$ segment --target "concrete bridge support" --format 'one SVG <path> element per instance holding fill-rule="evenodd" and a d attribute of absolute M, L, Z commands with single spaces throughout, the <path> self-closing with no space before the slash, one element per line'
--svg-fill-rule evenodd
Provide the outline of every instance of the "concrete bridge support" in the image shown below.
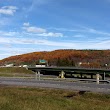
<path fill-rule="evenodd" d="M 59 73 L 60 78 L 66 78 L 64 77 L 65 73 L 63 70 L 62 70 L 60 74 Z"/>
<path fill-rule="evenodd" d="M 82 76 L 84 75 L 80 74 L 82 80 Z"/>
<path fill-rule="evenodd" d="M 73 76 L 71 72 L 71 74 L 71 79 Z"/>
<path fill-rule="evenodd" d="M 97 72 L 96 77 L 96 83 L 99 84 L 99 74 Z"/>
<path fill-rule="evenodd" d="M 91 79 L 93 79 L 93 74 L 91 74 Z"/>
<path fill-rule="evenodd" d="M 102 80 L 105 80 L 105 71 L 102 76 Z"/>
<path fill-rule="evenodd" d="M 36 80 L 40 80 L 40 71 L 38 71 L 34 74 L 36 74 Z"/>

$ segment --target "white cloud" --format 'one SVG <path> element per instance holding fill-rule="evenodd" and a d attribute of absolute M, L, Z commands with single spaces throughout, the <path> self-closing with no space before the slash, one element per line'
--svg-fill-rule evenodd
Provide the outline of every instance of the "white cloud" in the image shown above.
<path fill-rule="evenodd" d="M 49 27 L 51 28 L 47 28 L 50 29 L 59 31 L 70 32 L 85 32 L 85 29 L 73 29 L 61 28 Z"/>
<path fill-rule="evenodd" d="M 37 39 L 27 38 L 28 39 L 22 38 L 23 39 L 19 38 L 9 38 L 3 37 L 5 38 L 1 37 L 0 38 L 0 43 L 3 44 L 7 44 L 5 43 L 12 44 L 26 44 L 39 45 L 45 45 L 56 46 L 67 47 L 71 47 L 75 45 L 73 43 L 59 42 L 55 41 L 57 42 L 53 41 L 52 41 L 40 39 L 35 40 Z"/>
<path fill-rule="evenodd" d="M 78 38 L 83 38 L 87 37 L 81 34 L 76 34 L 78 35 L 74 35 L 73 37 Z"/>
<path fill-rule="evenodd" d="M 0 54 L 0 59 L 6 58 L 10 56 L 13 56 L 22 54 L 32 52 L 39 51 L 41 49 L 29 48 L 28 47 L 26 48 L 21 47 L 21 48 L 14 47 L 8 48 L 10 47 L 6 48 L 1 47 L 3 48 L 1 48 L 0 46 L 0 51 L 4 51 L 1 53 Z"/>
<path fill-rule="evenodd" d="M 12 31 L 8 32 L 0 31 L 0 35 L 3 36 L 14 36 L 12 37 L 17 36 L 19 35 L 19 32 L 16 32 Z"/>
<path fill-rule="evenodd" d="M 90 33 L 99 35 L 103 35 L 110 36 L 110 33 L 108 32 L 106 32 L 94 29 L 95 28 L 90 28 L 82 26 L 78 27 L 81 29 L 74 29 L 60 28 L 53 28 L 51 27 L 47 29 L 59 30 L 58 31 L 71 32 L 75 32 L 86 33 Z"/>
<path fill-rule="evenodd" d="M 93 29 L 88 29 L 89 32 L 96 34 L 105 35 L 110 36 L 110 33 L 100 31 Z"/>
<path fill-rule="evenodd" d="M 15 6 L 4 6 L 0 8 L 0 14 L 9 15 L 14 15 L 14 14 L 18 8 Z"/>
<path fill-rule="evenodd" d="M 24 23 L 23 26 L 24 26 L 23 29 L 29 33 L 33 33 L 37 35 L 37 36 L 48 37 L 63 37 L 63 34 L 61 33 L 49 32 L 48 33 L 46 29 L 38 27 L 32 26 L 31 27 L 29 23 Z"/>
<path fill-rule="evenodd" d="M 11 48 L 12 46 L 13 45 L 7 43 L 3 45 L 5 48 Z"/>
<path fill-rule="evenodd" d="M 40 36 L 45 36 L 48 37 L 46 36 L 51 37 L 63 37 L 63 34 L 61 33 L 56 33 L 51 32 L 47 33 L 37 34 Z"/>
<path fill-rule="evenodd" d="M 82 29 L 83 28 L 85 32 L 90 33 L 102 35 L 110 36 L 110 33 L 108 32 L 106 32 L 94 29 L 95 28 L 91 28 L 85 27 L 83 25 Z"/>
<path fill-rule="evenodd" d="M 0 59 L 3 59 L 8 57 L 12 55 L 9 53 L 4 54 L 6 53 L 2 54 L 0 54 Z"/>
<path fill-rule="evenodd" d="M 30 26 L 30 23 L 28 22 L 26 23 L 25 23 L 22 25 L 27 27 Z"/>
<path fill-rule="evenodd" d="M 73 42 L 68 40 L 64 41 L 54 41 L 41 39 L 31 38 L 32 37 L 28 38 L 14 38 L 8 37 L 10 38 L 4 37 L 0 37 L 0 46 L 1 44 L 0 51 L 2 52 L 1 54 L 4 52 L 9 54 L 6 57 L 8 57 L 9 56 L 21 54 L 26 53 L 42 50 L 47 50 L 47 49 L 43 47 L 48 47 L 48 49 L 56 49 L 63 48 L 61 49 L 65 48 L 68 49 L 66 48 L 71 49 L 109 49 L 110 47 L 110 40 L 100 41 L 97 42 L 93 41 L 89 41 L 85 43 L 85 41 Z M 5 57 L 5 56 L 0 55 L 0 59 L 1 58 Z M 20 46 L 16 47 L 15 44 L 18 45 L 23 45 L 19 47 Z M 40 47 L 41 49 L 38 48 Z M 34 47 L 36 48 L 33 48 Z"/>
<path fill-rule="evenodd" d="M 36 27 L 23 27 L 23 30 L 24 28 L 27 32 L 34 33 L 45 33 L 46 31 L 47 30 L 42 28 Z"/>

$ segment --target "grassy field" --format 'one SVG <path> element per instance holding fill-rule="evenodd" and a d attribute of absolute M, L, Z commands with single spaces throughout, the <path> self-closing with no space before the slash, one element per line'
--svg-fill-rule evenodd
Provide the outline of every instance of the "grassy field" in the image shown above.
<path fill-rule="evenodd" d="M 63 90 L 51 89 L 36 88 L 18 87 L 8 87 L 0 86 L 0 110 L 110 110 L 110 93 L 109 95 L 105 94 L 98 94 L 88 93 L 80 94 L 80 92 L 76 91 L 77 92 Z"/>
<path fill-rule="evenodd" d="M 26 70 L 26 68 L 20 67 L 3 67 L 5 68 L 0 68 L 0 73 L 25 73 L 28 74 L 33 72 L 29 70 Z"/>
<path fill-rule="evenodd" d="M 26 70 L 26 68 L 16 67 L 3 67 L 5 68 L 0 68 L 0 76 L 5 77 L 15 77 L 13 76 L 17 77 L 21 77 L 35 74 L 31 71 L 30 70 Z"/>

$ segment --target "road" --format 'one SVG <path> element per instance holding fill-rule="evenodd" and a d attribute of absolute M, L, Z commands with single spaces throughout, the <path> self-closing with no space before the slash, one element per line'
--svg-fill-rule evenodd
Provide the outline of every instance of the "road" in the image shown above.
<path fill-rule="evenodd" d="M 94 92 L 98 93 L 96 92 L 105 93 L 109 93 L 110 95 L 110 84 L 103 84 L 87 83 L 75 82 L 59 81 L 44 80 L 40 80 L 40 81 L 35 79 L 31 79 L 15 78 L 0 78 L 0 85 L 19 86 L 35 87 L 51 88 L 64 89 L 71 90 L 86 91 Z"/>

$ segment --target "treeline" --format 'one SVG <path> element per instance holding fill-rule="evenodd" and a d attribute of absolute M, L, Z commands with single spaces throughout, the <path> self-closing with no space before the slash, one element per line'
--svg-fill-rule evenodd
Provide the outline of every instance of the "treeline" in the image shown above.
<path fill-rule="evenodd" d="M 110 50 L 68 50 L 64 49 L 66 50 L 60 50 L 50 51 L 36 52 L 20 55 L 14 56 L 0 60 L 0 65 L 10 64 L 12 63 L 17 66 L 20 65 L 34 65 L 38 64 L 40 59 L 44 59 L 44 60 L 48 61 L 48 65 L 51 66 L 69 66 L 82 67 L 99 68 L 104 67 L 109 68 L 110 66 Z"/>

